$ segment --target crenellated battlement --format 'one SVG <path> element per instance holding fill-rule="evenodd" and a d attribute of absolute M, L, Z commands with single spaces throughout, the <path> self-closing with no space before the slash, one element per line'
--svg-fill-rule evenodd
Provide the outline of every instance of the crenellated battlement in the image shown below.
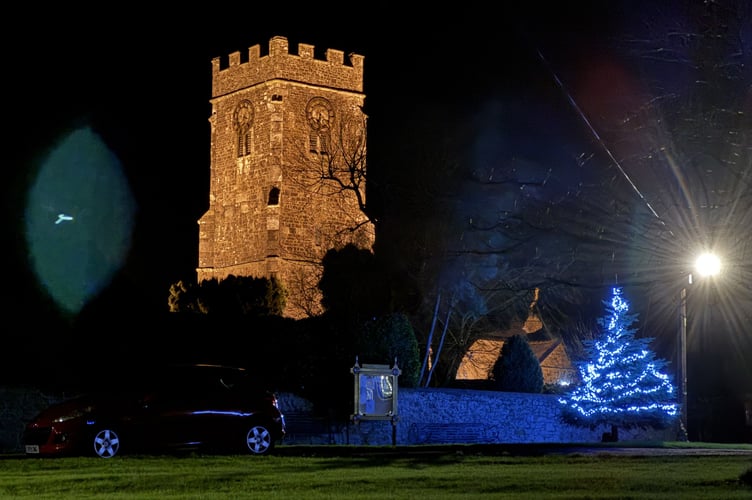
<path fill-rule="evenodd" d="M 216 97 L 274 79 L 280 79 L 357 92 L 363 92 L 363 78 L 364 56 L 356 54 L 349 54 L 350 65 L 345 65 L 343 50 L 327 49 L 325 60 L 315 59 L 314 54 L 315 45 L 298 43 L 298 54 L 291 54 L 287 37 L 275 36 L 270 40 L 268 55 L 261 56 L 260 45 L 255 45 L 248 48 L 248 62 L 241 62 L 241 52 L 229 53 L 229 65 L 222 69 L 220 56 L 212 59 L 212 98 Z"/>

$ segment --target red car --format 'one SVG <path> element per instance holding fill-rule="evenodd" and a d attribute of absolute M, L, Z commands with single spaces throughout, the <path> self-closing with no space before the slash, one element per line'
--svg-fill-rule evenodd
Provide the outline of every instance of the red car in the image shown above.
<path fill-rule="evenodd" d="M 285 420 L 278 407 L 275 395 L 257 386 L 242 368 L 203 364 L 170 366 L 166 369 L 140 371 L 141 375 L 133 379 L 98 385 L 99 389 L 49 407 L 26 425 L 24 436 L 25 451 L 28 456 L 87 455 L 109 458 L 125 453 L 144 453 L 187 450 L 267 455 L 285 435 Z"/>

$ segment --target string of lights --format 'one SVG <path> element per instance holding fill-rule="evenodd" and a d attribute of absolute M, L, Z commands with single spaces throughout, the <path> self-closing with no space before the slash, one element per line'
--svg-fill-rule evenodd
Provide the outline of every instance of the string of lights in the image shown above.
<path fill-rule="evenodd" d="M 675 389 L 668 375 L 660 372 L 667 362 L 656 358 L 649 345 L 652 339 L 635 337 L 636 329 L 629 327 L 636 319 L 636 314 L 629 314 L 629 304 L 622 296 L 621 288 L 613 288 L 611 301 L 607 305 L 607 315 L 598 320 L 604 329 L 602 338 L 588 343 L 589 360 L 580 367 L 582 383 L 568 394 L 558 399 L 564 406 L 564 417 L 574 423 L 595 425 L 607 424 L 631 427 L 653 424 L 663 426 L 670 424 L 679 414 L 679 406 L 676 401 Z"/>

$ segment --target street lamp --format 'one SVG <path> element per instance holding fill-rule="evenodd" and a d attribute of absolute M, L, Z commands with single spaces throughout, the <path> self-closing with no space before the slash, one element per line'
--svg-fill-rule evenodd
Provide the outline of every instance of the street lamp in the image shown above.
<path fill-rule="evenodd" d="M 679 348 L 679 379 L 681 386 L 681 421 L 683 432 L 688 433 L 687 389 L 687 353 L 686 349 L 687 327 L 687 289 L 685 285 L 681 290 L 680 297 L 680 324 L 678 344 Z M 717 256 L 711 253 L 703 253 L 696 259 L 694 269 L 700 277 L 707 277 L 714 276 L 720 273 L 721 269 L 721 261 Z M 692 285 L 693 279 L 693 275 L 689 272 L 688 279 L 688 284 Z"/>
<path fill-rule="evenodd" d="M 698 257 L 695 264 L 695 268 L 701 277 L 713 276 L 718 274 L 721 269 L 721 261 L 717 256 L 711 253 L 704 253 Z"/>

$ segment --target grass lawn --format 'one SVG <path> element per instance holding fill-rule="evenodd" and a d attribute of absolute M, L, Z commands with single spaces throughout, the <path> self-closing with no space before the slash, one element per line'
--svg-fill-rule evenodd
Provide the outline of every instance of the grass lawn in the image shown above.
<path fill-rule="evenodd" d="M 598 498 L 671 499 L 752 499 L 752 456 L 698 456 L 694 455 L 648 456 L 622 456 L 605 452 L 596 454 L 556 453 L 533 456 L 452 451 L 424 453 L 412 451 L 404 456 L 397 453 L 349 454 L 289 454 L 280 449 L 280 454 L 264 457 L 240 456 L 127 456 L 104 459 L 83 457 L 57 458 L 8 457 L 0 459 L 0 498 L 17 499 L 117 498 L 138 499 L 288 498 L 293 499 L 449 499 L 453 498 L 494 499 Z"/>

